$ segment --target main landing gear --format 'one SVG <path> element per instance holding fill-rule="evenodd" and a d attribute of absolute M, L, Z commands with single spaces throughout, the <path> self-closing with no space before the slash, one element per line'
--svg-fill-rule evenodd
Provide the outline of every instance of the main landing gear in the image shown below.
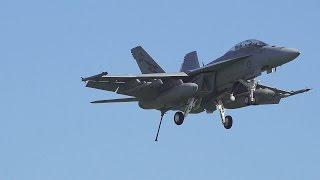
<path fill-rule="evenodd" d="M 181 125 L 184 121 L 185 116 L 183 112 L 178 111 L 178 112 L 175 113 L 174 117 L 174 121 L 176 125 Z"/>
<path fill-rule="evenodd" d="M 176 125 L 181 125 L 184 121 L 184 119 L 189 113 L 192 109 L 194 106 L 195 108 L 196 102 L 197 100 L 194 98 L 190 98 L 192 99 L 189 99 L 185 108 L 183 112 L 179 111 L 175 113 L 174 117 L 174 121 Z"/>
<path fill-rule="evenodd" d="M 225 110 L 221 100 L 218 100 L 216 104 L 216 108 L 219 110 L 221 119 L 223 125 L 226 129 L 230 129 L 232 127 L 233 121 L 232 117 L 229 115 L 225 116 Z"/>

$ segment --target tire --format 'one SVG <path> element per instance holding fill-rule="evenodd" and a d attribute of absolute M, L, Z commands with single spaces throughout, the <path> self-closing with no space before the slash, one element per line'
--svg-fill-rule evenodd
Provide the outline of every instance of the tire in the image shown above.
<path fill-rule="evenodd" d="M 232 127 L 233 121 L 232 117 L 228 115 L 228 116 L 225 117 L 225 122 L 223 124 L 225 128 L 226 129 L 230 129 Z"/>
<path fill-rule="evenodd" d="M 176 125 L 180 125 L 183 124 L 184 120 L 184 114 L 183 113 L 179 111 L 180 112 L 176 112 L 174 116 L 174 121 Z"/>

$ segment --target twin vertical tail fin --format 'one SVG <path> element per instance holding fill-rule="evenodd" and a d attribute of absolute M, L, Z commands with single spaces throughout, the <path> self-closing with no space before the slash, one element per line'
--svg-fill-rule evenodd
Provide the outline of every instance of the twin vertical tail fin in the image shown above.
<path fill-rule="evenodd" d="M 200 67 L 197 55 L 197 53 L 198 52 L 195 51 L 191 52 L 185 55 L 184 60 L 180 69 L 180 72 L 187 72 L 189 71 Z"/>
<path fill-rule="evenodd" d="M 186 54 L 184 58 L 184 60 L 181 66 L 180 71 L 180 72 L 184 72 L 187 73 L 195 69 L 200 68 L 200 65 L 198 59 L 197 53 L 196 51 L 192 51 L 192 52 Z M 198 84 L 199 88 L 199 93 L 202 91 L 208 91 L 209 88 L 207 87 L 209 86 L 205 79 L 206 78 L 202 75 L 198 76 L 195 76 L 191 81 Z"/>
<path fill-rule="evenodd" d="M 141 46 L 137 46 L 137 47 L 131 49 L 131 52 L 139 67 L 142 73 L 142 74 L 157 73 L 165 73 L 165 72 L 153 59 Z"/>
<path fill-rule="evenodd" d="M 137 46 L 137 47 L 131 49 L 132 56 L 133 56 L 137 63 L 140 69 L 143 74 L 158 73 L 165 73 L 165 72 L 155 61 L 141 46 Z M 180 72 L 187 72 L 196 69 L 200 67 L 196 50 L 185 55 L 184 60 L 180 69 Z"/>

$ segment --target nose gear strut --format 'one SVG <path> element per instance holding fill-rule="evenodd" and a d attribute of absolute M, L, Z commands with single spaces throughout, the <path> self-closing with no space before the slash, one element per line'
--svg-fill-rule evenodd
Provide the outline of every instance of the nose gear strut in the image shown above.
<path fill-rule="evenodd" d="M 247 105 L 251 105 L 255 103 L 256 101 L 255 96 L 254 98 L 254 93 L 256 89 L 256 85 L 257 87 L 258 81 L 256 79 L 252 79 L 250 80 L 245 81 L 243 80 L 239 80 L 239 82 L 243 84 L 245 86 L 246 86 L 249 92 L 249 95 L 246 99 L 245 97 L 245 102 Z"/>

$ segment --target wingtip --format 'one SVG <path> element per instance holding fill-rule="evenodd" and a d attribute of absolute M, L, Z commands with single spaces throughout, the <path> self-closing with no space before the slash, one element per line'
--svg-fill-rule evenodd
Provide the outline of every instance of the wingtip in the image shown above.
<path fill-rule="evenodd" d="M 131 52 L 136 51 L 134 50 L 142 49 L 142 47 L 143 46 L 140 45 L 136 46 L 132 48 L 131 47 Z"/>
<path fill-rule="evenodd" d="M 101 101 L 92 101 L 89 103 L 94 104 L 99 103 Z"/>
<path fill-rule="evenodd" d="M 100 72 L 102 73 L 93 76 L 87 77 L 85 78 L 81 77 L 81 81 L 85 82 L 88 81 L 97 79 L 103 76 L 109 75 L 108 74 L 108 72 Z"/>

